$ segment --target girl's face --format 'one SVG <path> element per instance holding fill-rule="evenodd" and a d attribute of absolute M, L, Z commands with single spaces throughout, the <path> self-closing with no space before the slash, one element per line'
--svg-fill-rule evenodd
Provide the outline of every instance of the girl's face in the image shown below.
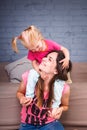
<path fill-rule="evenodd" d="M 25 31 L 23 31 L 20 36 L 21 41 L 22 39 L 22 45 L 23 43 L 24 47 L 32 51 L 32 52 L 36 52 L 44 50 L 43 49 L 43 44 L 41 40 L 39 40 L 37 41 L 36 39 L 36 42 L 32 44 L 31 42 L 30 44 L 29 37 L 28 30 Z"/>
<path fill-rule="evenodd" d="M 30 50 L 33 52 L 38 52 L 43 50 L 43 44 L 41 40 L 37 41 L 39 42 L 33 44 L 33 47 L 30 43 Z"/>
<path fill-rule="evenodd" d="M 44 57 L 42 60 L 41 65 L 40 63 L 39 68 L 40 70 L 50 74 L 57 74 L 58 73 L 56 69 L 56 64 L 57 66 L 56 60 L 58 53 L 54 52 L 51 53 L 46 56 L 48 57 Z"/>

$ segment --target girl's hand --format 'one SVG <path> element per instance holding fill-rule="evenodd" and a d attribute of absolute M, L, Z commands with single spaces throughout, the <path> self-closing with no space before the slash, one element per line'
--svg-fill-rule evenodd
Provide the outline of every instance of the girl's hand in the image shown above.
<path fill-rule="evenodd" d="M 62 69 L 67 68 L 69 67 L 69 59 L 65 58 L 59 62 L 62 63 L 63 61 L 62 67 L 64 68 Z"/>
<path fill-rule="evenodd" d="M 20 100 L 20 104 L 23 106 L 27 106 L 32 102 L 32 98 L 22 97 Z"/>

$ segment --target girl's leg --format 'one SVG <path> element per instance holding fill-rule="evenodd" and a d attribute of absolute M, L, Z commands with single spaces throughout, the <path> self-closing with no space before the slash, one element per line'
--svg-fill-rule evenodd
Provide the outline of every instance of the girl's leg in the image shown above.
<path fill-rule="evenodd" d="M 57 120 L 55 121 L 43 126 L 43 127 L 40 128 L 40 130 L 64 130 L 64 128 L 62 124 L 58 121 Z"/>

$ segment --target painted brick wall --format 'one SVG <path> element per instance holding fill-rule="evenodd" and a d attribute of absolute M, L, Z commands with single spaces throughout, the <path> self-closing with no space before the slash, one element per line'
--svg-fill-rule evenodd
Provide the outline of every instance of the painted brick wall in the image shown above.
<path fill-rule="evenodd" d="M 33 24 L 39 28 L 43 34 L 45 38 L 50 39 L 51 39 L 68 48 L 70 52 L 71 58 L 72 61 L 85 62 L 87 62 L 87 0 L 0 0 L 0 62 L 5 61 L 13 61 L 27 55 L 27 50 L 19 43 L 21 42 L 18 43 L 20 51 L 20 53 L 19 54 L 15 54 L 12 50 L 11 45 L 11 40 L 13 36 L 19 35 L 21 31 L 25 29 L 27 27 Z"/>

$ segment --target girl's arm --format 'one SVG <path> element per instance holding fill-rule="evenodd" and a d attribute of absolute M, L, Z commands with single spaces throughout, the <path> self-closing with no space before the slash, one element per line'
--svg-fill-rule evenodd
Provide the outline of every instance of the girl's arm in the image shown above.
<path fill-rule="evenodd" d="M 63 62 L 63 68 L 67 68 L 69 65 L 70 56 L 69 51 L 68 49 L 62 46 L 61 49 L 63 52 L 65 56 L 65 58 L 64 59 L 60 61 L 60 63 Z"/>

